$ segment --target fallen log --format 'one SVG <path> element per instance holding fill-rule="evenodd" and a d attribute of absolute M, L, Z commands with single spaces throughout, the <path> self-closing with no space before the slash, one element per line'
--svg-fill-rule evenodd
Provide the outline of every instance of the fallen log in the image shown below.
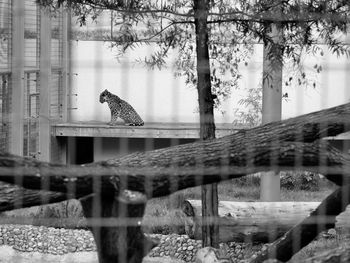
<path fill-rule="evenodd" d="M 350 180 L 350 176 L 346 173 L 350 166 L 349 156 L 343 154 L 334 148 L 317 140 L 324 137 L 331 136 L 350 130 L 350 103 L 286 120 L 271 123 L 248 130 L 244 130 L 218 139 L 182 145 L 141 153 L 130 154 L 121 158 L 92 164 L 84 167 L 80 166 L 66 166 L 41 162 L 31 159 L 5 154 L 0 154 L 0 180 L 34 190 L 42 190 L 46 186 L 45 190 L 66 193 L 73 188 L 76 195 L 83 196 L 94 193 L 94 177 L 99 176 L 103 193 L 119 190 L 121 181 L 125 182 L 125 188 L 146 194 L 147 198 L 158 197 L 168 195 L 179 190 L 199 185 L 214 183 L 225 179 L 241 177 L 247 174 L 271 170 L 271 166 L 285 170 L 302 169 L 323 174 L 330 180 L 338 185 L 342 185 Z"/>
<path fill-rule="evenodd" d="M 15 209 L 47 204 L 60 202 L 68 199 L 70 197 L 66 194 L 57 192 L 30 190 L 11 184 L 4 183 L 0 182 L 0 212 L 13 210 Z"/>
<path fill-rule="evenodd" d="M 28 189 L 52 191 L 66 193 L 73 192 L 78 196 L 85 196 L 94 192 L 96 188 L 94 184 L 97 177 L 100 184 L 100 190 L 106 194 L 123 189 L 144 193 L 147 198 L 166 196 L 179 190 L 200 185 L 209 184 L 254 173 L 271 170 L 271 160 L 274 160 L 273 165 L 275 169 L 284 170 L 304 170 L 322 174 L 329 180 L 339 185 L 350 183 L 350 157 L 325 142 L 307 143 L 289 142 L 274 144 L 257 142 L 254 146 L 241 151 L 237 148 L 227 149 L 228 153 L 222 149 L 226 146 L 219 143 L 211 149 L 192 144 L 187 145 L 187 150 L 191 152 L 197 150 L 197 157 L 194 152 L 187 157 L 193 159 L 177 167 L 176 157 L 187 155 L 177 149 L 167 154 L 170 148 L 150 152 L 144 159 L 146 163 L 142 166 L 131 167 L 127 166 L 114 167 L 105 163 L 100 163 L 93 166 L 60 166 L 5 154 L 0 154 L 0 181 L 16 184 Z M 147 166 L 147 157 L 156 158 L 159 162 L 158 166 L 150 161 Z M 208 167 L 203 166 L 195 159 L 202 159 L 208 162 Z M 173 165 L 167 164 L 169 158 L 175 158 Z M 164 156 L 157 156 L 162 152 Z"/>
<path fill-rule="evenodd" d="M 219 236 L 219 241 L 222 242 L 264 242 L 269 243 L 274 241 L 303 220 L 320 205 L 320 202 L 243 202 L 219 201 L 219 218 L 218 223 L 220 227 Z M 182 210 L 187 216 L 191 218 L 190 222 L 194 222 L 194 226 L 185 228 L 188 235 L 199 240 L 201 239 L 201 225 L 203 224 L 201 214 L 201 204 L 200 200 L 185 200 L 182 205 Z M 346 211 L 337 217 L 337 222 L 336 227 L 343 229 L 344 228 L 350 229 L 350 206 Z M 314 218 L 315 222 L 318 219 Z"/>

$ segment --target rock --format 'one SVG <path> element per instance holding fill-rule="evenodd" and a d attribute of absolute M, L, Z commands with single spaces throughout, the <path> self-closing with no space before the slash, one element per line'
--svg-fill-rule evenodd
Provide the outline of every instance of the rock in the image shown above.
<path fill-rule="evenodd" d="M 333 228 L 329 229 L 328 231 L 324 232 L 323 232 L 322 236 L 325 238 L 330 238 L 328 239 L 332 238 L 335 238 L 337 235 L 337 233 L 335 229 Z"/>
<path fill-rule="evenodd" d="M 232 263 L 232 260 L 228 257 L 223 258 L 220 254 L 219 250 L 211 247 L 206 247 L 199 250 L 198 251 L 195 258 L 195 262 L 198 263 Z"/>

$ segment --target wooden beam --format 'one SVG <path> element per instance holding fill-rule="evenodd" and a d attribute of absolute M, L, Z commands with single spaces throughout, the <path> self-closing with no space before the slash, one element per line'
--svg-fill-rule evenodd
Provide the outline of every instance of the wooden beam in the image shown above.
<path fill-rule="evenodd" d="M 24 16 L 25 18 L 24 4 L 24 0 L 12 0 L 12 66 L 11 73 L 12 71 L 11 80 L 12 90 L 11 99 L 12 113 L 10 119 L 10 133 L 11 135 L 9 149 L 10 153 L 18 155 L 23 155 L 23 144 L 24 122 Z"/>
<path fill-rule="evenodd" d="M 39 122 L 39 153 L 38 158 L 43 161 L 50 161 L 51 142 L 50 123 L 50 91 L 51 85 L 50 81 L 51 75 L 51 20 L 48 12 L 44 9 L 40 9 L 40 55 L 39 72 L 40 94 L 39 99 L 40 99 Z"/>

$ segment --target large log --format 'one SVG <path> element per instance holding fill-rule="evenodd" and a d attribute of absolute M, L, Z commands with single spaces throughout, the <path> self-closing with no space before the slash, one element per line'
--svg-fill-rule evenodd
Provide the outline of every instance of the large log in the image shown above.
<path fill-rule="evenodd" d="M 198 150 L 198 156 L 189 155 L 188 163 L 176 163 L 176 157 L 181 159 L 185 152 L 171 150 L 171 154 L 167 153 L 171 148 L 149 152 L 150 158 L 157 158 L 160 166 L 165 161 L 165 167 L 159 167 L 151 161 L 147 162 L 148 155 L 139 158 L 145 161 L 144 166 L 131 167 L 127 166 L 112 167 L 107 163 L 100 163 L 93 166 L 65 166 L 53 165 L 6 154 L 0 154 L 0 181 L 17 184 L 29 189 L 38 190 L 46 190 L 65 193 L 73 192 L 78 196 L 83 196 L 94 192 L 94 182 L 97 177 L 99 181 L 101 189 L 105 193 L 123 189 L 127 189 L 144 193 L 148 198 L 166 196 L 179 190 L 200 185 L 213 183 L 254 173 L 271 170 L 271 160 L 274 160 L 273 165 L 280 170 L 297 170 L 301 169 L 323 174 L 326 178 L 339 185 L 347 184 L 350 180 L 349 169 L 350 171 L 350 158 L 325 142 L 305 143 L 290 142 L 275 144 L 264 143 L 253 146 L 240 152 L 236 148 L 229 149 L 229 153 L 222 152 L 226 146 L 220 143 L 211 146 L 212 151 L 208 148 L 202 149 L 204 142 L 197 145 L 191 144 L 186 146 L 188 151 Z M 195 161 L 202 158 L 208 162 L 208 168 Z M 172 165 L 167 166 L 168 158 L 174 158 Z M 119 182 L 125 182 L 122 186 Z"/>
<path fill-rule="evenodd" d="M 320 202 L 243 202 L 219 201 L 219 218 L 218 223 L 220 227 L 219 242 L 229 242 L 233 241 L 238 242 L 272 242 L 283 235 L 294 226 L 299 223 L 320 205 Z M 201 204 L 200 200 L 185 200 L 182 205 L 182 210 L 187 216 L 191 217 L 194 226 L 190 228 L 186 227 L 187 234 L 197 239 L 201 239 L 201 227 L 202 222 L 201 211 Z M 336 227 L 350 229 L 350 206 L 346 211 L 337 217 L 337 222 Z"/>
<path fill-rule="evenodd" d="M 350 176 L 346 172 L 350 166 L 350 158 L 325 143 L 314 141 L 327 136 L 333 136 L 349 130 L 350 110 L 350 103 L 340 106 L 282 121 L 271 123 L 255 128 L 238 132 L 215 140 L 204 141 L 147 152 L 128 155 L 121 158 L 92 164 L 86 167 L 76 166 L 64 166 L 40 162 L 29 159 L 4 154 L 0 155 L 0 180 L 17 184 L 26 188 L 36 190 L 42 190 L 43 186 L 47 186 L 46 190 L 66 193 L 73 188 L 75 194 L 83 196 L 94 192 L 94 177 L 99 176 L 103 192 L 112 192 L 120 186 L 120 181 L 127 182 L 125 188 L 143 193 L 149 198 L 168 195 L 178 190 L 200 185 L 218 182 L 226 179 L 239 177 L 251 173 L 271 170 L 271 164 L 278 169 L 292 170 L 301 168 L 323 174 L 330 180 L 341 186 Z"/>
<path fill-rule="evenodd" d="M 56 192 L 30 190 L 17 186 L 0 182 L 0 212 L 12 210 L 27 207 L 46 204 L 59 202 L 68 199 L 67 194 Z"/>

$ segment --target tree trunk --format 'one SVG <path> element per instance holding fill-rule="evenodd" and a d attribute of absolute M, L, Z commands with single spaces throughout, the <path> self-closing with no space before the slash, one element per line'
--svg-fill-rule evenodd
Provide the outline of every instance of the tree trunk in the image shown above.
<path fill-rule="evenodd" d="M 219 222 L 220 227 L 219 236 L 219 242 L 258 242 L 271 243 L 283 235 L 294 226 L 299 223 L 321 204 L 318 202 L 241 202 L 219 201 Z M 201 204 L 199 200 L 185 200 L 182 206 L 183 213 L 192 218 L 191 222 L 195 222 L 194 227 L 188 228 L 188 234 L 192 236 L 196 239 L 200 239 L 201 235 L 201 224 L 202 220 L 201 213 Z M 337 228 L 344 229 L 350 229 L 350 206 L 346 212 L 337 217 Z"/>
<path fill-rule="evenodd" d="M 213 95 L 211 89 L 210 69 L 209 50 L 208 44 L 209 38 L 209 29 L 207 24 L 207 20 L 209 9 L 209 0 L 195 0 L 194 3 L 195 29 L 196 33 L 197 85 L 199 107 L 200 119 L 200 139 L 202 140 L 215 139 L 214 106 Z M 219 226 L 215 223 L 218 213 L 218 201 L 217 184 L 210 185 L 202 185 L 202 214 L 205 219 L 212 218 L 214 222 L 207 220 L 209 224 L 203 224 L 202 228 L 202 241 L 203 247 L 210 246 L 218 248 L 218 230 Z"/>
<path fill-rule="evenodd" d="M 99 263 L 108 263 L 112 262 L 117 263 L 135 263 L 142 262 L 143 258 L 156 244 L 146 238 L 141 230 L 140 218 L 142 218 L 147 200 L 144 195 L 136 192 L 124 191 L 118 196 L 95 194 L 81 199 L 81 203 L 86 217 L 96 220 L 96 224 L 90 227 L 94 237 L 98 251 Z"/>
<path fill-rule="evenodd" d="M 242 153 L 236 147 L 229 151 L 229 158 L 226 151 L 221 158 L 220 151 L 215 151 L 216 147 L 225 147 L 226 145 L 217 144 L 214 148 L 200 149 L 192 145 L 191 150 L 198 149 L 195 154 L 208 157 L 207 162 L 213 166 L 199 167 L 182 165 L 171 167 L 142 166 L 138 167 L 107 167 L 99 165 L 88 167 L 71 166 L 73 167 L 54 166 L 42 167 L 24 165 L 19 162 L 17 167 L 0 167 L 0 180 L 12 183 L 18 183 L 13 176 L 22 177 L 20 185 L 28 189 L 39 190 L 43 187 L 41 183 L 43 179 L 51 178 L 47 190 L 69 193 L 71 180 L 75 183 L 75 196 L 83 196 L 96 192 L 95 179 L 99 177 L 101 191 L 109 193 L 119 188 L 121 179 L 127 181 L 126 189 L 144 193 L 148 198 L 166 196 L 179 190 L 191 187 L 218 182 L 229 179 L 241 177 L 250 174 L 270 170 L 270 158 L 277 160 L 276 166 L 281 170 L 303 170 L 322 174 L 331 181 L 339 185 L 343 185 L 350 182 L 350 176 L 346 172 L 350 167 L 350 160 L 348 156 L 343 154 L 333 147 L 318 143 L 310 144 L 292 143 L 281 143 L 277 146 L 266 144 L 258 144 Z M 164 152 L 158 150 L 156 155 L 163 153 L 163 157 L 158 157 L 158 160 L 166 160 L 175 153 Z M 228 159 L 228 165 L 222 166 L 215 161 L 224 157 Z M 186 152 L 176 151 L 178 156 L 191 158 Z M 296 158 L 299 158 L 301 166 L 294 166 Z M 2 159 L 12 160 L 13 156 L 9 156 Z M 6 192 L 0 192 L 0 196 L 6 196 Z M 73 198 L 67 195 L 66 199 Z M 319 162 L 324 159 L 324 163 Z"/>

